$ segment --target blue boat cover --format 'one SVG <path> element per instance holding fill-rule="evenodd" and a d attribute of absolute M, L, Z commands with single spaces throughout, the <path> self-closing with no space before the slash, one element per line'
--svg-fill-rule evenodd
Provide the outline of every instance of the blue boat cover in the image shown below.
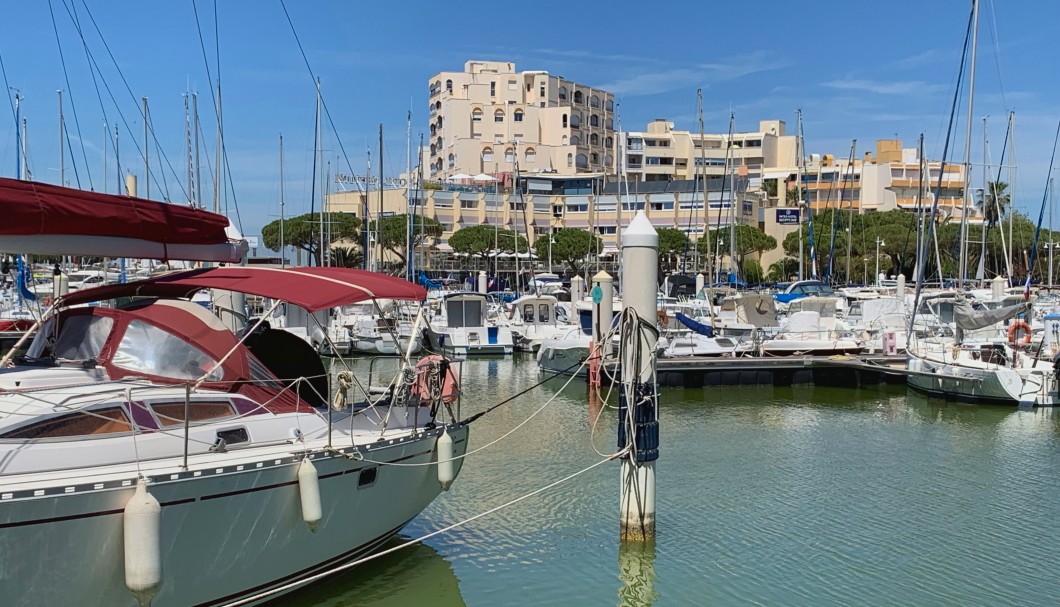
<path fill-rule="evenodd" d="M 714 332 L 711 326 L 700 323 L 678 311 L 675 316 L 680 323 L 689 329 L 698 334 L 708 337 L 714 337 Z"/>

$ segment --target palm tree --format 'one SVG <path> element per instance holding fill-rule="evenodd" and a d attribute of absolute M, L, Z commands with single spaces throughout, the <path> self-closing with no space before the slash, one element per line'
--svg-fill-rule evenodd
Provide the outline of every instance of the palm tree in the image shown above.
<path fill-rule="evenodd" d="M 1008 207 L 1011 201 L 1010 194 L 1007 192 L 1008 184 L 1000 181 L 988 182 L 986 191 L 980 190 L 976 204 L 982 212 L 989 228 L 995 225 L 1006 216 Z"/>

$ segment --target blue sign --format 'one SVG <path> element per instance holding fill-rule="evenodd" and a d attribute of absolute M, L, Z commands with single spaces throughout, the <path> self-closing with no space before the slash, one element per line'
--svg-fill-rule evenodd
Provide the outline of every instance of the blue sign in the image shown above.
<path fill-rule="evenodd" d="M 796 225 L 800 224 L 800 209 L 776 209 L 776 223 L 779 225 Z"/>
<path fill-rule="evenodd" d="M 598 284 L 593 287 L 591 291 L 591 296 L 593 304 L 601 304 L 603 297 L 602 289 Z"/>

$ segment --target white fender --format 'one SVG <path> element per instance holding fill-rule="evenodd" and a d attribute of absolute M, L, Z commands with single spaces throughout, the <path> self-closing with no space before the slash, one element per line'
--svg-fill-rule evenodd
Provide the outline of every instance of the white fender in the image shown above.
<path fill-rule="evenodd" d="M 444 428 L 436 443 L 438 467 L 437 468 L 438 480 L 443 490 L 448 490 L 455 478 L 453 459 L 453 441 Z"/>
<path fill-rule="evenodd" d="M 149 605 L 160 589 L 162 582 L 162 574 L 160 544 L 161 507 L 157 499 L 148 492 L 145 481 L 141 478 L 137 483 L 135 492 L 126 505 L 123 518 L 124 539 L 125 579 L 127 586 L 142 607 Z"/>
<path fill-rule="evenodd" d="M 304 520 L 312 532 L 316 532 L 318 526 L 322 518 L 322 511 L 318 475 L 317 470 L 307 456 L 300 464 L 298 472 L 298 480 L 302 514 Z"/>

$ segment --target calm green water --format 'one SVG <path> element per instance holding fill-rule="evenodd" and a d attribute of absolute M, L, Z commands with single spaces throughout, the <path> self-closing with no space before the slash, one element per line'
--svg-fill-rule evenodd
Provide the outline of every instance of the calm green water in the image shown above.
<path fill-rule="evenodd" d="M 958 405 L 926 400 L 897 387 L 874 390 L 743 388 L 663 391 L 661 401 L 662 456 L 658 463 L 658 536 L 654 547 L 625 549 L 617 542 L 618 462 L 604 465 L 556 489 L 409 550 L 380 559 L 283 601 L 297 606 L 484 605 L 760 605 L 807 606 L 890 605 L 1057 605 L 1060 579 L 1053 569 L 1060 560 L 1060 421 L 1050 410 L 1032 411 Z M 403 532 L 412 538 L 510 500 L 597 461 L 590 439 L 603 451 L 614 450 L 615 411 L 606 409 L 594 438 L 582 384 L 576 380 L 549 407 L 509 439 L 468 460 L 454 486 Z M 464 414 L 476 411 L 538 381 L 536 365 L 528 359 L 465 362 Z M 481 419 L 472 428 L 472 448 L 506 432 L 560 390 L 563 382 L 557 381 Z"/>

